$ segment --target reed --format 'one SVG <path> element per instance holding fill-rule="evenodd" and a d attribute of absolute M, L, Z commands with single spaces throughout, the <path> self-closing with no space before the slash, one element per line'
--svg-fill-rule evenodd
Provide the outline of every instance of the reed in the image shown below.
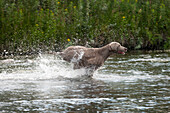
<path fill-rule="evenodd" d="M 74 1 L 68 0 L 0 0 L 0 50 L 1 54 L 4 50 L 10 53 L 25 53 L 41 51 L 50 50 L 60 50 L 70 45 L 87 45 L 95 47 L 101 46 L 112 41 L 118 41 L 132 49 L 170 49 L 170 28 L 169 30 L 170 20 L 169 15 L 170 15 L 169 0 L 153 0 L 155 1 L 147 0 L 143 1 L 133 0 L 81 0 Z"/>

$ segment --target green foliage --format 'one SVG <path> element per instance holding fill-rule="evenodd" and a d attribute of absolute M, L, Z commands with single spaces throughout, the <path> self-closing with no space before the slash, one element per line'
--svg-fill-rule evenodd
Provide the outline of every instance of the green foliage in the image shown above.
<path fill-rule="evenodd" d="M 4 50 L 15 52 L 19 51 L 26 52 L 30 51 L 49 50 L 59 50 L 69 45 L 79 44 L 84 45 L 88 43 L 92 46 L 101 46 L 112 41 L 117 41 L 127 46 L 131 49 L 169 49 L 170 42 L 169 40 L 170 30 L 168 25 L 170 25 L 170 19 L 169 17 L 170 13 L 169 0 L 155 0 L 154 2 L 150 0 L 141 1 L 135 0 L 79 0 L 75 1 L 67 0 L 0 0 L 0 53 Z"/>

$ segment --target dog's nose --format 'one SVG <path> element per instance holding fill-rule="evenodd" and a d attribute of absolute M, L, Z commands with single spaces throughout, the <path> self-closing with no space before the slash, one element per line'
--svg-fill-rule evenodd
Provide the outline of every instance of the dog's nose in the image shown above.
<path fill-rule="evenodd" d="M 127 51 L 127 48 L 123 49 L 126 51 Z"/>

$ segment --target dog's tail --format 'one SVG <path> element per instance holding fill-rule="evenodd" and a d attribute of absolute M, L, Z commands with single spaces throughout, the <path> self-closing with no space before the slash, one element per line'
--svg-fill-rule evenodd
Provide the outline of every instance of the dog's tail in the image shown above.
<path fill-rule="evenodd" d="M 56 56 L 57 55 L 62 57 L 64 53 L 62 52 L 56 52 Z"/>
<path fill-rule="evenodd" d="M 52 54 L 58 56 L 62 56 L 63 54 L 63 52 L 59 52 L 51 51 L 52 52 L 48 52 L 48 54 Z"/>

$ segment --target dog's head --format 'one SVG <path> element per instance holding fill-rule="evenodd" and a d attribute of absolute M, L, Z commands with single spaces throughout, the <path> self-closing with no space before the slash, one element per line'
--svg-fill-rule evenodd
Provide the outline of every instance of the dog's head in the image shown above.
<path fill-rule="evenodd" d="M 120 43 L 116 42 L 111 42 L 109 45 L 110 49 L 109 47 L 109 51 L 113 51 L 120 54 L 125 54 L 126 51 L 127 53 L 127 48 L 120 45 Z"/>

